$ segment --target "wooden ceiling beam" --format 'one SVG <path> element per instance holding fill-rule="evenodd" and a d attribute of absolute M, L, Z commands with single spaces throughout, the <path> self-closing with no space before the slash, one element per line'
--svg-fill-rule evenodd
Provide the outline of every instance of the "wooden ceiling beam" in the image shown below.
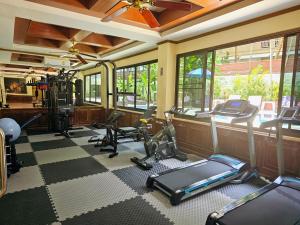
<path fill-rule="evenodd" d="M 22 65 L 10 64 L 5 64 L 5 67 L 8 68 L 12 68 L 25 69 L 29 69 L 29 66 Z"/>
<path fill-rule="evenodd" d="M 79 44 L 81 43 L 75 45 L 76 50 L 77 48 L 80 52 L 85 53 L 89 53 L 96 54 L 97 52 L 97 51 L 96 47 L 90 46 L 91 45 Z"/>
<path fill-rule="evenodd" d="M 53 2 L 59 4 L 63 4 L 68 5 L 72 7 L 82 8 L 86 8 L 86 4 L 85 2 L 87 1 L 83 0 L 82 1 L 80 0 L 50 0 Z"/>
<path fill-rule="evenodd" d="M 29 37 L 26 37 L 24 45 L 25 44 L 36 46 L 42 47 L 55 48 L 59 48 L 60 46 L 60 41 L 47 39 L 41 38 L 31 37 L 27 36 Z"/>
<path fill-rule="evenodd" d="M 40 56 L 32 55 L 22 54 L 16 53 L 12 53 L 11 56 L 11 61 L 21 61 L 26 62 L 41 63 L 43 61 L 44 57 Z"/>
<path fill-rule="evenodd" d="M 65 31 L 66 28 L 61 27 L 53 25 L 31 21 L 27 32 L 27 35 L 33 37 L 44 38 L 62 41 L 67 41 L 68 39 L 69 38 L 65 35 L 66 29 Z"/>
<path fill-rule="evenodd" d="M 60 47 L 61 49 L 68 50 L 73 45 L 72 40 L 74 40 L 77 42 L 80 42 L 92 33 L 92 32 L 80 30 L 71 38 L 70 38 L 71 40 L 69 40 L 63 43 Z"/>
<path fill-rule="evenodd" d="M 97 47 L 99 48 L 96 48 L 97 53 L 100 54 L 101 54 L 105 51 L 109 49 L 110 48 L 101 47 Z"/>
<path fill-rule="evenodd" d="M 174 10 L 168 9 L 167 9 L 158 14 L 158 20 L 161 25 L 161 26 L 165 25 L 169 23 L 177 23 L 180 21 L 184 21 L 185 17 L 194 13 L 195 12 L 197 12 L 202 9 L 202 7 L 198 5 L 193 5 L 191 11 Z M 214 1 L 216 1 L 215 0 L 211 0 Z M 217 0 L 218 1 L 220 0 Z"/>
<path fill-rule="evenodd" d="M 67 39 L 73 39 L 75 35 L 79 32 L 81 31 L 78 29 L 71 28 L 65 27 L 59 27 L 60 33 L 61 31 L 64 35 L 65 37 L 66 35 Z"/>
<path fill-rule="evenodd" d="M 87 7 L 77 0 L 26 0 L 28 1 L 38 3 L 40 4 L 49 6 L 62 9 L 79 13 L 92 16 L 100 17 L 100 18 L 104 16 L 104 13 L 101 11 L 95 12 L 97 11 L 89 10 Z M 107 0 L 103 0 L 105 1 Z M 69 5 L 68 3 L 69 1 Z"/>
<path fill-rule="evenodd" d="M 30 24 L 30 20 L 25 19 L 16 17 L 15 19 L 14 34 L 14 43 L 20 44 L 24 44 L 26 37 L 27 31 L 28 29 Z"/>
<path fill-rule="evenodd" d="M 81 3 L 85 5 L 87 9 L 96 11 L 100 11 L 104 5 L 105 3 L 105 1 L 99 0 L 79 0 Z"/>
<path fill-rule="evenodd" d="M 124 43 L 128 41 L 128 39 L 119 37 L 112 37 L 112 40 L 113 46 L 117 46 Z"/>
<path fill-rule="evenodd" d="M 111 48 L 112 46 L 113 48 L 112 37 L 105 35 L 93 33 L 92 33 L 85 38 L 80 41 L 80 42 L 99 47 Z"/>
<path fill-rule="evenodd" d="M 225 14 L 242 8 L 256 3 L 262 0 L 242 0 L 244 1 L 236 0 L 228 0 L 224 1 L 216 0 L 193 0 L 200 3 L 204 7 L 197 10 L 194 10 L 190 13 L 185 16 L 181 14 L 183 12 L 166 10 L 161 13 L 158 18 L 161 25 L 160 30 L 161 32 L 177 26 L 197 18 L 211 14 L 214 14 L 213 18 L 220 16 Z"/>
<path fill-rule="evenodd" d="M 19 61 L 19 58 L 20 54 L 16 53 L 12 53 L 11 56 L 11 61 Z"/>

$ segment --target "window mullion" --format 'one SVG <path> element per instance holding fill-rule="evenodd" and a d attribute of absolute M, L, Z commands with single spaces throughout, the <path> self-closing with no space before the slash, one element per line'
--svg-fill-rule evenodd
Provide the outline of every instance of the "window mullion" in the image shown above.
<path fill-rule="evenodd" d="M 204 65 L 202 69 L 203 69 L 202 84 L 202 105 L 201 109 L 202 107 L 201 111 L 204 111 L 205 107 L 206 91 L 206 78 L 207 62 L 207 52 L 206 52 L 203 54 L 201 55 L 204 56 Z"/>
<path fill-rule="evenodd" d="M 147 75 L 148 81 L 148 85 L 147 96 L 148 94 L 147 99 L 147 108 L 151 107 L 150 106 L 150 95 L 151 97 L 150 88 L 150 81 L 151 77 L 150 73 L 151 71 L 150 66 L 151 68 L 151 64 L 148 64 L 148 77 Z"/>
<path fill-rule="evenodd" d="M 185 82 L 186 68 L 186 58 L 184 55 L 184 58 L 183 63 L 184 61 L 183 70 L 183 76 L 182 91 L 182 107 L 183 111 L 185 108 L 184 101 L 185 95 L 184 97 L 185 93 Z"/>
<path fill-rule="evenodd" d="M 214 50 L 212 53 L 212 61 L 211 76 L 210 93 L 210 99 L 209 106 L 209 110 L 212 110 L 213 104 L 214 87 L 214 81 L 215 65 L 215 59 L 216 53 Z"/>

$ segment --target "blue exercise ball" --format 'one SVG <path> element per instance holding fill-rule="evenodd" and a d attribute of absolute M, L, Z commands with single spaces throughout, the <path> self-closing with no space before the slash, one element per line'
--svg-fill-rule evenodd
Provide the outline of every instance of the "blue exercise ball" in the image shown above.
<path fill-rule="evenodd" d="M 4 131 L 5 135 L 12 135 L 12 139 L 11 137 L 10 141 L 14 141 L 17 140 L 21 133 L 21 129 L 19 125 L 14 119 L 8 118 L 4 118 L 0 119 L 0 128 Z"/>

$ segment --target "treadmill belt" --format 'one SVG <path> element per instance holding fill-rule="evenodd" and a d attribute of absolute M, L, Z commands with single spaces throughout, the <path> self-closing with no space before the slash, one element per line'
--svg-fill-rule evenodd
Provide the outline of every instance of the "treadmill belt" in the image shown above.
<path fill-rule="evenodd" d="M 293 225 L 298 225 L 300 221 L 300 192 L 294 189 L 284 186 L 280 186 L 247 203 L 225 214 L 220 220 L 221 224 L 228 225 Z"/>
<path fill-rule="evenodd" d="M 232 170 L 233 168 L 224 164 L 213 161 L 209 161 L 202 163 L 172 172 L 162 175 L 156 178 L 156 180 L 168 187 L 174 191 L 190 185 L 208 178 L 225 172 L 228 171 Z"/>

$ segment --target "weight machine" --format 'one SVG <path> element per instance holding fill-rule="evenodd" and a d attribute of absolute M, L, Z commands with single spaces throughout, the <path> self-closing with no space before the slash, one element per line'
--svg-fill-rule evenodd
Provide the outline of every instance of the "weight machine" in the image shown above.
<path fill-rule="evenodd" d="M 69 132 L 69 130 L 73 130 L 82 129 L 81 127 L 73 128 L 71 122 L 71 118 L 74 112 L 74 105 L 83 105 L 82 90 L 82 80 L 76 80 L 74 84 L 73 80 L 77 78 L 75 76 L 78 71 L 76 70 L 70 70 L 66 72 L 62 69 L 57 76 L 53 76 L 47 75 L 47 80 L 48 86 L 47 95 L 48 117 L 48 129 L 60 133 L 59 135 L 63 135 L 66 137 L 71 137 L 72 133 Z M 73 90 L 75 84 L 75 96 L 76 100 L 74 102 L 73 95 L 74 91 Z"/>

